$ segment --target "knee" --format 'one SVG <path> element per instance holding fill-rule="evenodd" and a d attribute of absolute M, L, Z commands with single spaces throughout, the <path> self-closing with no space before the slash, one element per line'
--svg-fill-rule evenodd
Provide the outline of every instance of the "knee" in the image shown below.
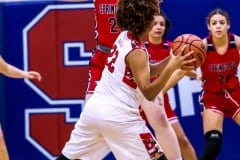
<path fill-rule="evenodd" d="M 157 126 L 157 127 L 166 128 L 170 126 L 170 124 L 164 111 L 162 110 L 158 112 L 155 112 L 153 115 L 153 120 Z"/>
<path fill-rule="evenodd" d="M 163 129 L 169 127 L 170 125 L 170 123 L 169 123 L 166 115 L 163 109 L 161 108 L 156 108 L 156 109 L 152 111 L 150 117 L 148 114 L 147 117 L 148 121 L 153 128 L 159 128 Z"/>
<path fill-rule="evenodd" d="M 208 131 L 205 135 L 205 142 L 207 146 L 208 144 L 209 148 L 213 148 L 213 150 L 217 151 L 217 150 L 219 151 L 221 147 L 222 141 L 222 133 L 220 131 L 216 130 L 210 130 L 212 131 Z"/>
<path fill-rule="evenodd" d="M 222 133 L 220 131 L 216 130 L 210 130 L 212 131 L 208 131 L 205 135 L 205 145 L 204 154 L 203 152 L 201 160 L 214 159 L 216 159 L 221 149 L 222 143 Z"/>

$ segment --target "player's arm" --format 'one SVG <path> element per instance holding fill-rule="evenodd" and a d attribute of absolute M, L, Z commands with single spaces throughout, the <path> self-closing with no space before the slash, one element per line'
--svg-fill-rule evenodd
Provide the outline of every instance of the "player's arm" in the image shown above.
<path fill-rule="evenodd" d="M 171 88 L 175 86 L 178 82 L 180 80 L 185 76 L 187 76 L 194 79 L 197 79 L 199 75 L 197 73 L 195 70 L 186 71 L 186 70 L 179 69 L 175 71 L 171 76 L 162 90 L 163 93 L 165 93 Z"/>
<path fill-rule="evenodd" d="M 151 76 L 155 76 L 161 73 L 164 68 L 165 68 L 169 61 L 170 57 L 169 55 L 168 57 L 167 57 L 159 62 L 157 63 L 155 63 L 151 64 L 150 62 L 150 72 Z"/>
<path fill-rule="evenodd" d="M 168 69 L 171 71 L 165 72 L 169 74 L 164 77 L 161 81 L 161 84 L 159 81 L 155 82 L 155 81 L 151 83 L 150 70 L 148 61 L 148 57 L 143 49 L 136 49 L 131 52 L 130 52 L 126 58 L 126 62 L 127 66 L 131 69 L 134 79 L 137 84 L 138 87 L 146 99 L 150 101 L 154 99 L 156 96 L 161 90 L 162 89 L 167 78 L 170 77 L 171 73 L 173 72 L 172 69 Z"/>
<path fill-rule="evenodd" d="M 171 76 L 162 90 L 163 94 L 167 92 L 168 90 L 176 85 L 179 80 L 183 78 L 187 71 L 179 69 L 175 71 Z"/>
<path fill-rule="evenodd" d="M 173 61 L 174 61 L 180 58 L 180 57 L 183 58 L 187 59 L 187 57 L 192 56 L 190 55 L 194 52 L 192 51 L 191 51 L 184 55 L 181 54 L 184 50 L 186 46 L 183 46 L 177 55 L 173 55 L 172 50 L 170 50 L 170 55 L 161 61 L 153 64 L 150 64 L 151 76 L 155 76 L 161 74 L 161 71 L 162 73 L 163 69 L 165 69 L 168 64 L 170 60 Z M 185 61 L 184 64 L 182 64 L 181 68 L 185 70 L 191 70 L 195 68 L 186 64 L 196 61 L 194 60 L 196 59 L 190 59 L 192 60 Z M 173 62 L 172 64 L 174 64 Z"/>
<path fill-rule="evenodd" d="M 144 51 L 144 50 L 140 49 L 136 49 L 131 52 L 130 52 L 126 58 L 126 64 L 128 65 L 131 70 L 137 84 L 139 88 L 147 100 L 153 100 L 163 88 L 169 78 L 174 71 L 178 68 L 180 68 L 186 64 L 191 63 L 195 60 L 186 60 L 187 55 L 188 56 L 192 54 L 190 53 L 183 56 L 179 54 L 175 56 L 173 55 L 172 54 L 166 65 L 159 75 L 157 79 L 152 82 L 151 82 L 149 66 L 148 59 L 148 57 Z M 159 67 L 161 68 L 161 64 Z"/>
<path fill-rule="evenodd" d="M 202 41 L 204 45 L 206 52 L 207 50 L 207 39 L 205 38 L 203 39 L 202 40 Z"/>
<path fill-rule="evenodd" d="M 34 71 L 24 71 L 10 64 L 8 64 L 0 55 L 0 73 L 1 73 L 6 76 L 13 78 L 21 78 L 38 79 L 39 81 L 41 80 L 41 76 L 38 72 Z"/>
<path fill-rule="evenodd" d="M 152 89 L 150 74 L 149 66 L 148 61 L 148 57 L 146 53 L 141 49 L 135 49 L 127 55 L 126 60 L 126 64 L 130 69 L 133 75 L 135 82 L 137 83 L 138 87 L 143 94 L 145 98 L 149 100 L 150 99 L 156 95 L 150 93 Z"/>

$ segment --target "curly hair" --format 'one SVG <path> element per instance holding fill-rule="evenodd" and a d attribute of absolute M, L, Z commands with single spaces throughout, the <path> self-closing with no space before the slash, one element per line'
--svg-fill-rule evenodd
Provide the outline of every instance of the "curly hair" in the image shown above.
<path fill-rule="evenodd" d="M 117 6 L 116 18 L 118 27 L 122 30 L 129 30 L 133 35 L 137 37 L 140 34 L 147 30 L 150 26 L 154 18 L 154 15 L 159 14 L 159 1 L 157 0 L 119 0 Z"/>

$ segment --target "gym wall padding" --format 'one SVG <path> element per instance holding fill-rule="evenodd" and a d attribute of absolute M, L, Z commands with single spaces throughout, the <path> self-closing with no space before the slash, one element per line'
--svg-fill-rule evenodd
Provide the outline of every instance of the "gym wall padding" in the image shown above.
<path fill-rule="evenodd" d="M 88 76 L 88 62 L 95 44 L 93 2 L 87 2 L 40 1 L 11 2 L 0 2 L 0 16 L 1 20 L 0 31 L 0 46 L 2 56 L 10 63 L 24 70 L 35 70 L 40 71 L 43 77 L 42 82 L 18 79 L 13 79 L 0 76 L 0 85 L 1 89 L 0 94 L 1 123 L 4 130 L 5 137 L 11 160 L 43 160 L 52 159 L 59 154 L 81 112 L 84 102 L 84 98 Z M 172 40 L 178 35 L 184 33 L 191 33 L 199 35 L 202 38 L 208 34 L 205 21 L 208 12 L 217 7 L 227 10 L 231 19 L 231 31 L 240 35 L 240 9 L 239 11 L 240 1 L 214 0 L 216 1 L 202 0 L 190 0 L 178 1 L 164 0 L 161 7 L 165 12 L 172 23 L 172 27 L 167 38 Z M 200 110 L 200 106 L 198 102 L 198 95 L 201 89 L 200 84 L 193 80 L 185 78 L 180 81 L 176 87 L 169 92 L 171 96 L 171 102 L 187 135 L 199 155 L 204 143 Z M 240 160 L 240 153 L 239 149 L 240 141 L 240 133 L 239 126 L 229 119 L 226 119 L 224 126 L 224 137 L 223 148 L 218 160 Z M 105 159 L 107 160 L 114 159 L 110 153 Z"/>

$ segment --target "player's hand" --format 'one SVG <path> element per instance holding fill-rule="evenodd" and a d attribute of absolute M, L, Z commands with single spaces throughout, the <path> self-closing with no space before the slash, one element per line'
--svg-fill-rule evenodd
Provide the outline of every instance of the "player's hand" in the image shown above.
<path fill-rule="evenodd" d="M 185 70 L 191 70 L 195 69 L 195 67 L 191 65 L 188 65 L 192 63 L 197 59 L 188 58 L 191 57 L 192 57 L 192 55 L 193 51 L 191 51 L 185 54 L 182 54 L 186 46 L 183 46 L 180 50 L 175 56 L 173 53 L 171 48 L 170 52 L 170 56 L 169 65 L 175 69 L 179 69 L 178 68 Z"/>
<path fill-rule="evenodd" d="M 27 73 L 27 77 L 25 78 L 32 79 L 38 79 L 36 80 L 41 81 L 42 78 L 40 73 L 39 73 L 35 71 L 28 71 Z"/>

